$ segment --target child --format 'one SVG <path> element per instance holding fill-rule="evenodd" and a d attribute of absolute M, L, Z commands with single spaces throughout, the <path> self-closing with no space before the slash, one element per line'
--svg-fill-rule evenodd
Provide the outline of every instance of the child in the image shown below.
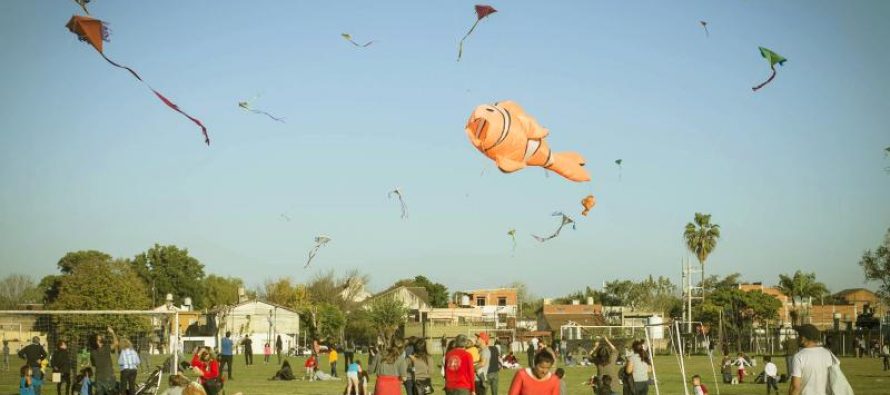
<path fill-rule="evenodd" d="M 93 384 L 91 380 L 92 374 L 92 368 L 86 367 L 81 369 L 79 374 L 76 379 L 76 383 L 74 387 L 74 391 L 77 391 L 77 395 L 91 395 L 93 392 L 92 388 Z"/>
<path fill-rule="evenodd" d="M 315 381 L 315 376 L 314 374 L 317 363 L 316 356 L 312 353 L 306 361 L 304 365 L 306 374 L 309 378 L 310 381 Z"/>
<path fill-rule="evenodd" d="M 599 392 L 596 393 L 596 395 L 619 395 L 614 391 L 612 389 L 612 377 L 609 375 L 603 375 L 599 387 Z"/>
<path fill-rule="evenodd" d="M 270 343 L 266 342 L 264 346 L 264 363 L 268 365 L 270 358 L 272 351 L 272 347 L 271 349 Z"/>
<path fill-rule="evenodd" d="M 35 395 L 35 390 L 32 379 L 32 371 L 31 367 L 26 364 L 20 368 L 20 373 L 21 377 L 20 380 L 19 395 Z"/>
<path fill-rule="evenodd" d="M 356 394 L 360 392 L 360 374 L 362 371 L 360 364 L 358 360 L 355 360 L 347 366 L 347 384 L 345 394 L 352 394 L 354 389 Z"/>
<path fill-rule="evenodd" d="M 558 377 L 560 382 L 559 387 L 559 395 L 568 395 L 567 388 L 565 381 L 563 378 L 565 374 L 565 370 L 562 368 L 557 368 L 555 374 Z"/>
<path fill-rule="evenodd" d="M 767 387 L 767 395 L 769 395 L 771 390 L 774 389 L 777 395 L 779 392 L 777 387 L 778 375 L 778 370 L 776 365 L 771 362 L 771 356 L 764 356 L 764 363 L 765 361 L 764 372 L 765 380 Z"/>
<path fill-rule="evenodd" d="M 724 384 L 730 384 L 732 381 L 732 362 L 728 356 L 724 356 L 721 362 L 721 371 L 723 378 Z"/>
<path fill-rule="evenodd" d="M 745 357 L 743 353 L 739 353 L 737 359 L 733 364 L 737 366 L 738 383 L 742 385 L 745 374 L 746 374 L 745 367 L 751 365 Z"/>
<path fill-rule="evenodd" d="M 699 375 L 694 375 L 692 378 L 693 395 L 708 395 L 708 390 L 706 386 L 701 383 L 701 379 Z"/>

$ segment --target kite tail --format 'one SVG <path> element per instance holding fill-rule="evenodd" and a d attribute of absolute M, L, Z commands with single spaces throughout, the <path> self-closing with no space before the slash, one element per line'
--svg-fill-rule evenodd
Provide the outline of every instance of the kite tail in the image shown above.
<path fill-rule="evenodd" d="M 461 61 L 463 44 L 466 38 L 473 32 L 475 28 L 478 24 L 481 19 L 477 19 L 469 30 L 465 35 L 460 41 L 459 46 L 459 52 L 457 60 L 459 63 L 460 59 Z"/>
<path fill-rule="evenodd" d="M 704 26 L 704 29 L 706 33 L 706 37 L 709 37 L 709 32 L 706 26 Z"/>
<path fill-rule="evenodd" d="M 274 116 L 264 111 L 258 110 L 250 109 L 250 111 L 258 114 L 262 114 L 267 116 L 272 119 L 279 122 L 285 123 L 285 121 L 281 118 L 277 118 Z"/>
<path fill-rule="evenodd" d="M 206 128 L 201 121 L 184 112 L 174 103 L 153 88 L 146 82 L 132 69 L 126 66 L 121 65 L 113 61 L 100 52 L 100 55 L 109 63 L 116 67 L 124 69 L 131 73 L 135 78 L 147 85 L 152 92 L 166 105 L 170 108 L 178 112 L 186 117 L 201 128 L 206 144 L 209 145 L 210 141 Z"/>
<path fill-rule="evenodd" d="M 753 92 L 754 90 L 755 92 L 771 82 L 775 77 L 776 75 L 776 70 L 774 66 L 771 66 L 772 72 L 769 78 L 764 82 L 752 88 Z"/>

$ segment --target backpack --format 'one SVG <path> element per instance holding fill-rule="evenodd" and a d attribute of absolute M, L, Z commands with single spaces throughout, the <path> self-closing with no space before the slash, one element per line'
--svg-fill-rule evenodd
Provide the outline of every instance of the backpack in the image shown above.
<path fill-rule="evenodd" d="M 833 353 L 831 354 L 833 363 L 829 368 L 828 375 L 828 385 L 827 394 L 832 395 L 853 395 L 854 393 L 850 385 L 840 367 L 840 362 L 836 356 Z"/>

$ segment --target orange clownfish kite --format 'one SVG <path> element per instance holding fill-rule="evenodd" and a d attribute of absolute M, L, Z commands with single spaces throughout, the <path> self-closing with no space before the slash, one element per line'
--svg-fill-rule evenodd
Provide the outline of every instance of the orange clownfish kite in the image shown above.
<path fill-rule="evenodd" d="M 545 140 L 549 133 L 548 129 L 542 127 L 516 103 L 510 100 L 489 105 L 480 105 L 474 110 L 467 123 L 465 130 L 472 144 L 481 152 L 494 161 L 502 172 L 509 173 L 519 170 L 527 166 L 539 166 L 555 172 L 567 179 L 578 182 L 590 181 L 590 176 L 584 168 L 585 160 L 580 154 L 573 152 L 553 153 Z"/>
<path fill-rule="evenodd" d="M 174 103 L 153 88 L 138 75 L 133 69 L 119 64 L 106 57 L 103 51 L 103 41 L 107 41 L 107 31 L 103 22 L 97 19 L 85 16 L 79 16 L 75 15 L 69 21 L 66 26 L 71 32 L 77 35 L 79 40 L 87 42 L 94 47 L 107 62 L 116 67 L 124 69 L 131 73 L 135 78 L 142 82 L 167 106 L 183 115 L 201 128 L 206 144 L 210 144 L 208 133 L 206 128 L 201 121 L 184 112 Z"/>

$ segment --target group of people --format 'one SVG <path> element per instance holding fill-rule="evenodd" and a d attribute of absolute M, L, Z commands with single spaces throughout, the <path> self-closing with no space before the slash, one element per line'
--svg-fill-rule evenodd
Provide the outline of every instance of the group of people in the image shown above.
<path fill-rule="evenodd" d="M 110 342 L 104 334 L 98 333 L 89 337 L 88 346 L 75 356 L 69 352 L 67 340 L 59 340 L 50 359 L 45 348 L 41 345 L 39 337 L 34 337 L 29 345 L 21 349 L 18 355 L 27 362 L 20 369 L 20 382 L 19 389 L 20 395 L 41 395 L 49 373 L 56 386 L 56 394 L 104 395 L 117 394 L 119 389 L 122 394 L 135 395 L 136 386 L 135 382 L 137 369 L 142 365 L 142 360 L 129 339 L 119 339 L 112 328 L 108 326 L 107 331 Z M 120 388 L 114 372 L 114 351 L 118 354 L 116 361 L 120 372 Z M 78 374 L 72 378 L 72 373 L 78 369 Z"/>

